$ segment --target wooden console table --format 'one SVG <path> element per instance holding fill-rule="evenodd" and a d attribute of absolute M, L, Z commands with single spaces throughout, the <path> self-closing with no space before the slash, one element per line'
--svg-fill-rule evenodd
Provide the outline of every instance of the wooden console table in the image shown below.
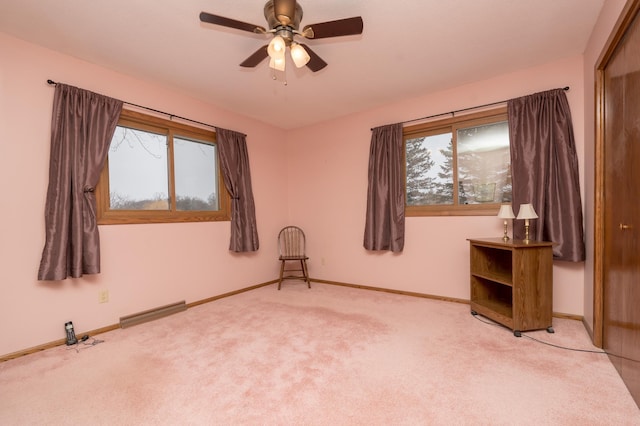
<path fill-rule="evenodd" d="M 513 240 L 505 241 L 501 238 L 484 238 L 480 239 L 469 239 L 470 245 L 470 283 L 471 311 L 473 315 L 480 314 L 497 322 L 513 330 L 515 336 L 520 337 L 522 331 L 545 329 L 550 333 L 554 332 L 552 325 L 552 302 L 553 280 L 552 269 L 553 263 L 552 242 Z"/>

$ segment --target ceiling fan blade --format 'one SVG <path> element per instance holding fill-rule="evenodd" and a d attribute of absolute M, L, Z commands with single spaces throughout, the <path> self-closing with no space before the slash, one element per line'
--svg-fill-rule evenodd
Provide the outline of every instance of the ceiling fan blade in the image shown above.
<path fill-rule="evenodd" d="M 262 34 L 266 33 L 266 31 L 263 27 L 228 18 L 216 15 L 211 14 L 206 12 L 200 12 L 200 20 L 204 22 L 222 26 L 241 30 L 255 33 Z"/>
<path fill-rule="evenodd" d="M 353 17 L 344 19 L 308 25 L 303 28 L 302 35 L 307 38 L 312 39 L 316 39 L 333 37 L 362 34 L 363 30 L 363 21 L 361 17 Z"/>
<path fill-rule="evenodd" d="M 264 45 L 256 51 L 244 61 L 239 66 L 250 68 L 255 67 L 266 58 L 269 56 L 267 51 L 268 45 Z"/>
<path fill-rule="evenodd" d="M 296 0 L 273 0 L 274 12 L 276 18 L 281 24 L 286 26 L 295 21 Z"/>
<path fill-rule="evenodd" d="M 298 43 L 306 50 L 310 57 L 310 61 L 305 65 L 314 72 L 319 71 L 327 66 L 327 63 L 314 52 L 312 51 L 310 47 L 304 44 Z"/>

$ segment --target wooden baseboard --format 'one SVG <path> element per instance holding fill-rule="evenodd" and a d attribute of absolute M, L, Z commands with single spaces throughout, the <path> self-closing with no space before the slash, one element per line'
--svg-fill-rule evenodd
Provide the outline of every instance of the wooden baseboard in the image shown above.
<path fill-rule="evenodd" d="M 66 344 L 66 338 L 57 340 L 19 351 L 0 356 L 0 363 L 10 360 L 49 349 Z M 277 283 L 277 279 L 260 284 L 248 287 L 209 298 L 193 302 L 185 305 L 189 308 L 230 296 L 248 291 L 272 284 Z M 92 330 L 76 334 L 80 336 L 86 335 L 93 336 L 121 328 L 121 324 L 119 323 Z"/>
<path fill-rule="evenodd" d="M 272 284 L 277 283 L 279 279 L 275 279 L 267 282 L 248 287 L 238 290 L 226 293 L 197 301 L 187 304 L 188 309 L 193 307 L 204 304 L 220 299 L 252 290 Z"/>
<path fill-rule="evenodd" d="M 397 290 L 385 288 L 354 284 L 332 281 L 310 278 L 310 281 L 315 282 L 333 285 L 340 286 L 384 292 L 415 297 L 426 298 L 436 300 L 459 303 L 470 304 L 469 300 L 447 297 L 407 291 Z"/>
<path fill-rule="evenodd" d="M 310 278 L 310 281 L 318 283 L 383 292 L 450 302 L 466 304 L 470 304 L 469 300 L 405 291 L 355 284 L 333 281 Z M 23 356 L 35 353 L 66 344 L 66 339 L 61 339 L 9 354 L 0 356 L 0 363 Z M 278 279 L 274 279 L 266 282 L 230 292 L 186 304 L 187 309 L 227 297 L 249 291 L 272 284 L 278 283 Z M 114 324 L 108 326 L 82 333 L 78 333 L 78 336 L 86 335 L 93 336 L 110 331 L 121 328 L 120 324 Z M 559 318 L 572 319 L 584 322 L 584 317 L 577 315 L 558 313 L 553 312 L 553 316 Z"/>
<path fill-rule="evenodd" d="M 557 312 L 553 312 L 553 317 L 567 319 L 569 319 L 584 322 L 584 317 L 580 315 L 561 313 Z"/>
<path fill-rule="evenodd" d="M 433 295 L 422 293 L 404 291 L 384 288 L 363 285 L 324 280 L 310 278 L 310 281 L 327 284 L 355 288 L 385 292 L 415 297 L 451 302 L 466 304 L 470 304 L 470 300 Z M 553 312 L 553 316 L 557 318 L 571 319 L 573 320 L 584 321 L 583 316 L 571 314 Z"/>
<path fill-rule="evenodd" d="M 0 357 L 0 363 L 27 355 L 35 353 L 56 347 L 61 346 L 66 344 L 66 338 L 61 339 L 50 342 L 30 348 L 5 355 Z M 89 332 L 79 333 L 76 335 L 79 337 L 84 335 L 88 335 L 92 336 L 114 330 L 120 328 L 119 324 L 114 324 L 109 326 L 103 327 Z"/>

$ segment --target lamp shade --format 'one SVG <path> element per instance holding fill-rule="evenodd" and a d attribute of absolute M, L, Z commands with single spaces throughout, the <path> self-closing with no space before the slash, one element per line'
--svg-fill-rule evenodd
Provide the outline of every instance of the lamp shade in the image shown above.
<path fill-rule="evenodd" d="M 278 35 L 273 38 L 269 44 L 267 50 L 270 57 L 274 59 L 283 55 L 286 47 L 286 43 L 282 37 Z"/>
<path fill-rule="evenodd" d="M 501 206 L 497 216 L 498 217 L 502 219 L 511 219 L 515 218 L 511 205 L 507 204 Z"/>
<path fill-rule="evenodd" d="M 267 50 L 270 58 L 269 66 L 273 69 L 280 71 L 285 71 L 285 54 L 286 44 L 284 40 L 281 36 L 275 36 L 271 41 L 268 46 Z"/>
<path fill-rule="evenodd" d="M 270 58 L 269 66 L 273 69 L 284 72 L 285 70 L 285 58 L 283 54 L 282 56 L 274 58 Z"/>
<path fill-rule="evenodd" d="M 310 61 L 310 57 L 308 53 L 304 47 L 297 43 L 292 43 L 290 47 L 291 52 L 291 56 L 296 66 L 296 67 L 300 68 L 306 65 Z"/>
<path fill-rule="evenodd" d="M 518 219 L 533 219 L 538 218 L 538 217 L 532 205 L 533 204 L 528 203 L 526 204 L 521 204 L 517 218 Z"/>

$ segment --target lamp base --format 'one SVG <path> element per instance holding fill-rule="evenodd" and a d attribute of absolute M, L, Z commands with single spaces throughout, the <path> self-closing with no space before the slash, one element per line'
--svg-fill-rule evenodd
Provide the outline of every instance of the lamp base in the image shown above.
<path fill-rule="evenodd" d="M 510 240 L 510 236 L 509 238 L 508 233 L 507 220 L 505 220 L 504 223 L 504 235 L 502 239 L 506 242 Z"/>

